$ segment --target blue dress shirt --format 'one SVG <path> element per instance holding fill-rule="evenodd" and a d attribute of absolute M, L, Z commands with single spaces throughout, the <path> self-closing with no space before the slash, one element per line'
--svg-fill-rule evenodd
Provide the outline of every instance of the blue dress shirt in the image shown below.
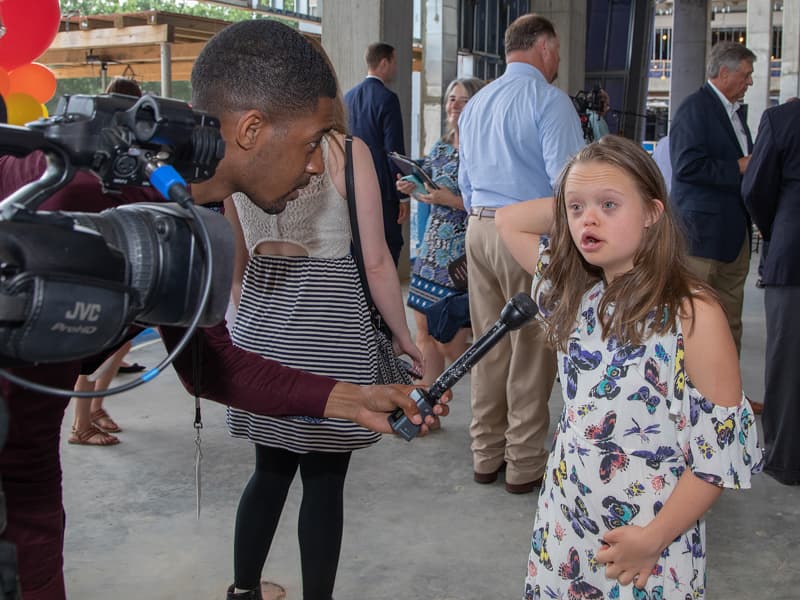
<path fill-rule="evenodd" d="M 547 82 L 539 70 L 527 63 L 513 62 L 508 65 L 504 75 L 480 90 L 467 104 L 459 119 L 460 166 L 458 179 L 466 210 L 476 207 L 496 208 L 523 200 L 552 195 L 555 182 L 565 163 L 585 145 L 578 115 L 568 95 Z"/>

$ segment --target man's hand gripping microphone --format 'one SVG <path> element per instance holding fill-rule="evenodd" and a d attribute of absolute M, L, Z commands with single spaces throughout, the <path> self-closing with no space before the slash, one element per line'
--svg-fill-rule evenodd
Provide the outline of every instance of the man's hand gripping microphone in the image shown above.
<path fill-rule="evenodd" d="M 449 367 L 441 374 L 428 390 L 417 388 L 409 395 L 415 402 L 423 419 L 429 415 L 433 415 L 433 408 L 439 401 L 444 393 L 453 386 L 508 332 L 519 328 L 533 318 L 538 311 L 538 307 L 528 294 L 521 292 L 514 296 L 504 307 L 497 322 L 477 340 Z M 399 407 L 388 418 L 391 428 L 404 439 L 410 441 L 419 433 L 421 426 L 414 424 Z"/>

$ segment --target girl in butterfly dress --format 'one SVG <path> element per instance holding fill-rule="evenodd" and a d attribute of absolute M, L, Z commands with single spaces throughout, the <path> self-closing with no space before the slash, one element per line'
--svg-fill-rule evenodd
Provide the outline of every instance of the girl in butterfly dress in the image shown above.
<path fill-rule="evenodd" d="M 609 135 L 582 150 L 563 170 L 554 199 L 538 199 L 504 208 L 495 216 L 499 232 L 517 260 L 535 275 L 533 289 L 551 343 L 557 348 L 564 405 L 538 502 L 524 593 L 524 599 L 696 599 L 705 597 L 705 513 L 725 488 L 749 488 L 751 474 L 760 470 L 761 457 L 752 410 L 742 392 L 737 352 L 723 312 L 712 291 L 689 273 L 659 168 L 635 142 Z"/>

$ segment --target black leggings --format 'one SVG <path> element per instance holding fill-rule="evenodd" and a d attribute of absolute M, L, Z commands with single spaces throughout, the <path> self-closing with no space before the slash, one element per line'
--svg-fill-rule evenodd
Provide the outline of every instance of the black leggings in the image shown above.
<path fill-rule="evenodd" d="M 343 489 L 351 452 L 299 454 L 255 444 L 256 460 L 255 470 L 241 496 L 236 518 L 234 545 L 234 565 L 235 587 L 242 589 L 254 589 L 260 586 L 261 575 L 285 501 L 290 486 L 299 465 L 303 488 L 303 495 L 299 515 L 298 529 L 304 600 L 331 600 L 341 547 L 343 523 Z"/>

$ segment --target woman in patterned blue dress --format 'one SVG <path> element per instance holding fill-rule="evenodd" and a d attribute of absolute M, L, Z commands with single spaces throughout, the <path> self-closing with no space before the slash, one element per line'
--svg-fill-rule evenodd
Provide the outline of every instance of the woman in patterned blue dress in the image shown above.
<path fill-rule="evenodd" d="M 451 263 L 465 255 L 465 238 L 467 218 L 457 181 L 458 171 L 458 119 L 468 100 L 484 85 L 484 81 L 474 78 L 453 79 L 445 92 L 446 133 L 419 163 L 440 189 L 429 189 L 427 194 L 414 193 L 415 184 L 398 178 L 397 188 L 401 193 L 412 195 L 419 201 L 431 205 L 431 209 L 419 254 L 414 263 L 407 305 L 413 309 L 417 330 L 416 346 L 422 350 L 424 361 L 424 384 L 432 383 L 444 370 L 445 359 L 452 361 L 467 349 L 468 328 L 461 328 L 453 339 L 446 343 L 440 343 L 429 334 L 425 311 L 430 305 L 453 294 L 461 292 L 451 278 L 448 267 Z"/>
<path fill-rule="evenodd" d="M 679 234 L 669 210 L 663 179 L 654 161 L 634 142 L 608 135 L 583 150 L 564 168 L 555 199 L 539 199 L 500 210 L 495 217 L 498 230 L 517 260 L 534 274 L 534 290 L 549 339 L 557 347 L 564 407 L 538 501 L 524 594 L 525 599 L 553 598 L 592 600 L 604 598 L 630 600 L 705 598 L 706 548 L 704 515 L 725 488 L 747 488 L 762 462 L 752 410 L 742 391 L 737 352 L 722 309 L 712 290 L 689 273 Z M 538 258 L 533 250 L 540 234 L 550 234 L 550 244 L 541 243 Z"/>

